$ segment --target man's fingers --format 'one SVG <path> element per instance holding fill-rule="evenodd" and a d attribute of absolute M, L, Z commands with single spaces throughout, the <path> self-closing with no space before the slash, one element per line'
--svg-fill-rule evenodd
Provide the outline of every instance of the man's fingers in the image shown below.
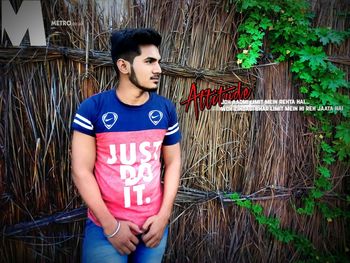
<path fill-rule="evenodd" d="M 146 246 L 151 248 L 155 247 L 159 245 L 160 241 L 157 237 L 155 237 L 153 238 L 146 243 Z"/>
<path fill-rule="evenodd" d="M 116 249 L 121 255 L 125 255 L 125 254 L 129 255 L 132 252 L 136 250 L 136 246 L 139 244 L 139 240 L 134 232 L 138 233 L 142 233 L 137 225 L 131 222 L 127 221 L 119 221 L 121 222 L 121 226 L 120 233 L 109 239 L 109 240 Z"/>
<path fill-rule="evenodd" d="M 130 251 L 131 252 L 135 251 L 136 250 L 136 246 L 130 241 L 127 245 L 127 247 Z"/>
<path fill-rule="evenodd" d="M 118 249 L 116 250 L 120 253 L 118 254 L 125 255 L 126 254 L 123 249 L 119 248 L 121 249 Z"/>
<path fill-rule="evenodd" d="M 132 252 L 127 246 L 123 246 L 121 249 L 121 250 L 123 253 L 123 255 L 126 254 L 128 255 Z"/>
<path fill-rule="evenodd" d="M 153 248 L 155 243 L 155 241 L 151 240 L 150 241 L 146 243 L 146 246 L 150 248 Z"/>
<path fill-rule="evenodd" d="M 158 238 L 157 234 L 147 233 L 143 238 L 143 240 L 147 247 L 154 247 L 151 245 L 157 244 L 159 241 L 159 236 Z"/>
<path fill-rule="evenodd" d="M 136 245 L 139 243 L 139 239 L 134 235 L 132 235 L 130 239 L 133 244 Z"/>
<path fill-rule="evenodd" d="M 146 245 L 150 240 L 151 240 L 154 235 L 154 234 L 149 231 L 150 232 L 147 232 L 144 236 L 143 234 L 142 239 Z"/>
<path fill-rule="evenodd" d="M 143 233 L 142 232 L 139 227 L 135 224 L 131 222 L 128 222 L 128 224 L 131 230 L 133 230 L 138 233 L 141 234 L 139 233 Z"/>
<path fill-rule="evenodd" d="M 147 231 L 148 230 L 150 226 L 152 221 L 151 218 L 148 218 L 144 224 L 143 223 L 142 229 L 143 231 Z"/>
<path fill-rule="evenodd" d="M 132 252 L 136 250 L 136 246 L 132 241 L 128 241 L 121 246 L 122 247 L 117 248 L 118 252 L 122 255 L 128 255 Z"/>

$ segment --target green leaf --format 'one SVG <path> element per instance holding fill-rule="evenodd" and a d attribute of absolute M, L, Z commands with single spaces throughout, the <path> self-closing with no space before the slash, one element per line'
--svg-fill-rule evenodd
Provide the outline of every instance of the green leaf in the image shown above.
<path fill-rule="evenodd" d="M 332 185 L 327 178 L 323 177 L 319 177 L 315 182 L 315 186 L 325 191 L 329 191 L 332 187 Z"/>
<path fill-rule="evenodd" d="M 257 204 L 256 204 L 252 206 L 252 211 L 256 214 L 261 214 L 263 210 L 263 207 L 261 205 Z"/>
<path fill-rule="evenodd" d="M 269 228 L 275 229 L 279 228 L 280 224 L 280 223 L 279 219 L 275 218 L 268 218 L 268 220 L 267 224 Z"/>
<path fill-rule="evenodd" d="M 318 189 L 312 189 L 311 192 L 311 196 L 316 199 L 321 198 L 324 194 L 324 192 L 323 192 Z"/>
<path fill-rule="evenodd" d="M 329 178 L 331 175 L 330 170 L 327 168 L 323 166 L 319 166 L 321 167 L 318 167 L 318 170 L 323 177 Z"/>
<path fill-rule="evenodd" d="M 325 74 L 322 76 L 322 80 L 320 84 L 323 89 L 328 89 L 334 92 L 339 88 L 346 87 L 348 86 L 348 82 L 345 79 L 345 73 L 342 71 L 338 69 L 339 70 L 333 70 L 327 74 Z"/>
<path fill-rule="evenodd" d="M 243 60 L 242 65 L 242 67 L 246 69 L 250 68 L 257 63 L 257 61 L 255 57 L 251 56 Z"/>
<path fill-rule="evenodd" d="M 335 162 L 335 159 L 331 156 L 328 155 L 326 156 L 322 159 L 325 163 L 329 165 Z"/>
<path fill-rule="evenodd" d="M 295 61 L 292 66 L 291 71 L 296 73 L 303 72 L 305 68 L 305 67 L 304 63 L 299 61 Z"/>
<path fill-rule="evenodd" d="M 229 195 L 230 198 L 235 201 L 239 199 L 240 197 L 240 195 L 236 192 L 233 193 Z"/>
<path fill-rule="evenodd" d="M 301 214 L 312 215 L 314 210 L 315 203 L 313 199 L 307 198 L 306 197 L 305 204 L 304 208 L 301 208 L 297 209 L 297 212 Z"/>
<path fill-rule="evenodd" d="M 336 126 L 336 131 L 335 138 L 338 138 L 345 142 L 346 144 L 350 144 L 350 123 L 348 122 L 342 122 L 342 123 Z"/>
<path fill-rule="evenodd" d="M 319 37 L 320 41 L 323 45 L 328 45 L 326 44 L 333 43 L 339 45 L 349 36 L 349 33 L 348 32 L 344 32 L 336 31 L 331 29 L 325 28 L 316 28 L 315 31 L 316 35 Z"/>
<path fill-rule="evenodd" d="M 252 204 L 250 200 L 242 200 L 244 201 L 240 200 L 237 200 L 237 204 L 242 207 L 249 208 L 251 208 Z"/>
<path fill-rule="evenodd" d="M 242 48 L 247 48 L 251 42 L 251 39 L 249 35 L 245 34 L 241 34 L 237 42 L 239 48 L 244 49 Z"/>
<path fill-rule="evenodd" d="M 327 153 L 334 153 L 335 151 L 330 145 L 323 141 L 322 140 L 321 146 L 322 150 Z"/>
<path fill-rule="evenodd" d="M 283 242 L 288 243 L 294 239 L 294 234 L 290 233 L 292 232 L 286 231 L 285 232 Z"/>
<path fill-rule="evenodd" d="M 261 29 L 266 30 L 268 27 L 272 26 L 272 23 L 270 19 L 266 17 L 262 17 L 264 18 L 261 18 L 261 20 L 259 24 L 260 28 L 263 28 Z"/>
<path fill-rule="evenodd" d="M 307 87 L 303 86 L 301 87 L 300 88 L 300 92 L 304 94 L 308 93 L 309 91 Z"/>
<path fill-rule="evenodd" d="M 259 223 L 259 224 L 263 225 L 267 224 L 268 220 L 267 221 L 267 217 L 263 216 L 257 216 L 256 219 Z"/>
<path fill-rule="evenodd" d="M 350 145 L 346 144 L 342 141 L 340 140 L 336 140 L 334 143 L 336 151 L 337 151 L 337 155 L 339 159 L 339 160 L 343 161 L 347 158 L 350 158 Z"/>
<path fill-rule="evenodd" d="M 311 92 L 310 95 L 311 98 L 319 98 L 320 96 L 320 95 L 319 91 L 315 91 L 315 90 Z"/>
<path fill-rule="evenodd" d="M 314 80 L 310 73 L 306 71 L 302 71 L 304 72 L 300 72 L 302 73 L 298 75 L 300 79 L 304 80 L 307 83 L 312 83 Z"/>
<path fill-rule="evenodd" d="M 305 205 L 302 209 L 301 207 L 297 209 L 297 212 L 300 214 L 308 215 L 312 215 L 314 211 L 315 204 L 316 203 L 312 200 L 307 199 L 305 203 Z"/>
<path fill-rule="evenodd" d="M 323 51 L 322 47 L 313 47 L 307 46 L 299 52 L 300 60 L 302 62 L 307 61 L 312 70 L 316 70 L 320 68 L 325 68 L 326 66 L 326 61 L 325 63 L 326 55 L 324 51 Z"/>
<path fill-rule="evenodd" d="M 241 10 L 245 10 L 259 6 L 258 5 L 258 1 L 254 0 L 245 0 L 240 2 L 242 3 Z"/>
<path fill-rule="evenodd" d="M 275 4 L 276 5 L 274 5 L 270 3 L 271 8 L 274 12 L 278 13 L 276 12 L 280 12 L 281 8 L 280 6 Z"/>
<path fill-rule="evenodd" d="M 264 32 L 259 32 L 261 31 L 255 30 L 257 31 L 256 33 L 254 29 L 254 33 L 250 33 L 252 34 L 252 37 L 251 38 L 255 41 L 262 40 L 265 34 Z"/>
<path fill-rule="evenodd" d="M 320 92 L 319 95 L 320 95 L 319 98 L 321 100 L 321 104 L 325 106 L 333 105 L 334 100 L 332 95 L 327 93 L 324 93 Z"/>

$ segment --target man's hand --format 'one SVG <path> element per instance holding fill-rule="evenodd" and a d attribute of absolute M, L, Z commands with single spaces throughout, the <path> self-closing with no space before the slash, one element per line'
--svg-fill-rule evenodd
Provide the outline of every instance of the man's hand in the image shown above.
<path fill-rule="evenodd" d="M 137 225 L 131 222 L 127 221 L 120 221 L 120 229 L 118 233 L 114 236 L 112 238 L 108 238 L 108 239 L 121 255 L 127 254 L 128 255 L 136 249 L 136 245 L 140 242 L 134 233 L 139 234 L 143 233 L 142 232 Z M 111 231 L 106 233 L 109 234 L 115 230 L 109 230 Z"/>
<path fill-rule="evenodd" d="M 165 229 L 168 223 L 168 218 L 163 216 L 161 216 L 158 214 L 147 219 L 143 226 L 142 225 L 142 229 L 145 233 L 142 237 L 142 239 L 146 246 L 152 248 L 158 246 L 163 236 L 164 232 Z"/>

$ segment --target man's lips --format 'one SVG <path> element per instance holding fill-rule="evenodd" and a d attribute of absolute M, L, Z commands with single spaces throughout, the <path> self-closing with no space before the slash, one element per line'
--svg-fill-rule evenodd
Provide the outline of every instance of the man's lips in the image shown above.
<path fill-rule="evenodd" d="M 159 81 L 159 77 L 151 77 L 151 80 L 159 82 L 157 81 Z"/>

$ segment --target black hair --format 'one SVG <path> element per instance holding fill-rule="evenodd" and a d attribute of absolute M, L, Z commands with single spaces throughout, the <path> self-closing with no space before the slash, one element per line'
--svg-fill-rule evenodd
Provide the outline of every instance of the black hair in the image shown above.
<path fill-rule="evenodd" d="M 114 67 L 119 78 L 119 71 L 116 65 L 116 61 L 120 58 L 122 58 L 132 63 L 135 57 L 141 54 L 140 45 L 147 45 L 152 44 L 159 47 L 162 39 L 159 33 L 153 29 L 149 28 L 140 28 L 136 29 L 125 29 L 113 32 L 111 36 L 111 55 Z"/>

